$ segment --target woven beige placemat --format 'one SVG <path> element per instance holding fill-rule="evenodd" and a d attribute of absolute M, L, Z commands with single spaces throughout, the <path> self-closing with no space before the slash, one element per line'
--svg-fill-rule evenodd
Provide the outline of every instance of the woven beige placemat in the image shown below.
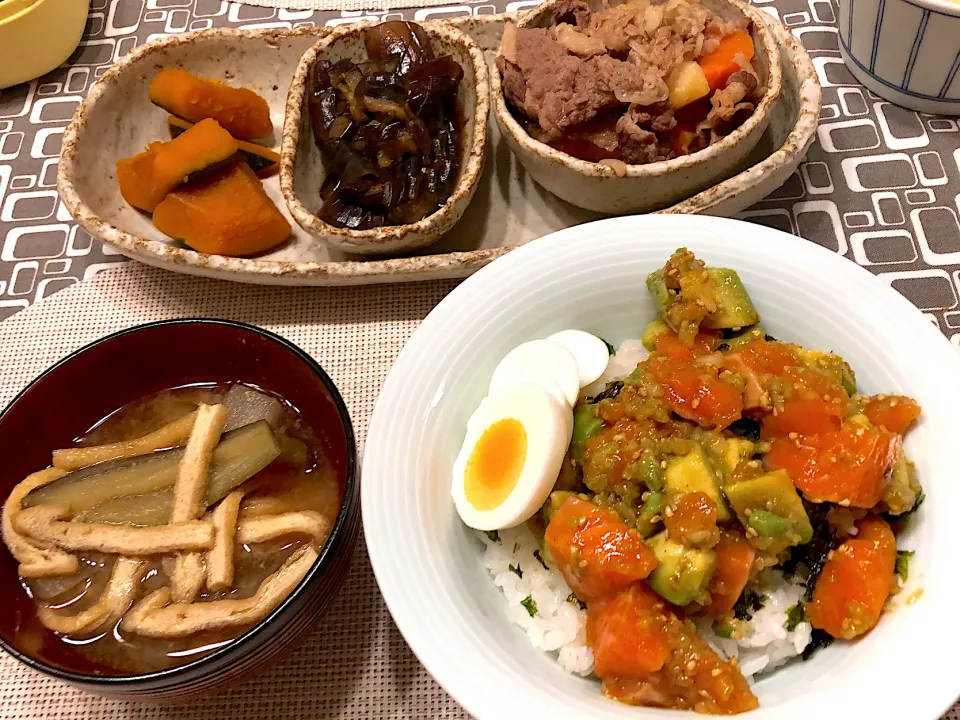
<path fill-rule="evenodd" d="M 248 322 L 277 332 L 310 353 L 329 373 L 344 396 L 354 424 L 361 451 L 374 401 L 390 366 L 413 330 L 455 283 L 441 282 L 336 289 L 257 287 L 183 276 L 132 263 L 102 272 L 24 310 L 0 324 L 0 407 L 4 406 L 39 373 L 70 352 L 102 336 L 144 322 L 177 317 L 216 317 Z M 361 542 L 349 577 L 334 606 L 309 641 L 282 664 L 244 685 L 217 697 L 166 707 L 94 697 L 24 667 L 11 658 L 0 653 L 0 717 L 4 720 L 127 720 L 306 720 L 388 718 L 456 719 L 466 717 L 463 711 L 432 679 L 409 650 L 386 610 Z"/>

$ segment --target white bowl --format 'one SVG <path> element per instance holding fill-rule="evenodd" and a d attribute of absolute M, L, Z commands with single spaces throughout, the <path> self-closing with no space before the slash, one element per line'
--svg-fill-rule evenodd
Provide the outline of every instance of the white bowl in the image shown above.
<path fill-rule="evenodd" d="M 841 353 L 854 366 L 863 392 L 901 392 L 919 400 L 924 414 L 906 442 L 928 497 L 900 539 L 900 547 L 916 550 L 898 610 L 885 614 L 877 628 L 856 644 L 836 643 L 808 662 L 789 665 L 754 686 L 761 705 L 749 718 L 776 720 L 864 717 L 935 720 L 960 693 L 953 651 L 960 640 L 960 626 L 955 619 L 960 580 L 953 557 L 960 545 L 960 485 L 955 478 L 960 459 L 955 407 L 960 396 L 960 359 L 945 339 L 904 297 L 857 265 L 814 244 L 765 227 L 732 220 L 694 216 L 618 217 L 567 229 L 521 247 L 467 279 L 432 311 L 407 344 L 385 382 L 368 430 L 361 491 L 367 547 L 382 593 L 397 625 L 418 658 L 448 692 L 479 720 L 678 718 L 676 712 L 630 707 L 602 698 L 599 683 L 565 674 L 554 660 L 530 645 L 523 631 L 507 622 L 504 598 L 481 564 L 482 544 L 458 519 L 450 494 L 450 471 L 469 416 L 485 393 L 494 365 L 513 345 L 569 327 L 582 328 L 616 343 L 638 337 L 654 311 L 643 281 L 677 247 L 688 246 L 709 263 L 737 269 L 760 312 L 765 329 L 777 337 Z M 904 599 L 919 588 L 924 593 L 908 606 Z"/>
<path fill-rule="evenodd" d="M 869 89 L 878 95 L 899 105 L 928 113 L 960 116 L 960 2 L 947 0 L 839 0 L 839 43 L 841 55 L 852 74 Z"/>

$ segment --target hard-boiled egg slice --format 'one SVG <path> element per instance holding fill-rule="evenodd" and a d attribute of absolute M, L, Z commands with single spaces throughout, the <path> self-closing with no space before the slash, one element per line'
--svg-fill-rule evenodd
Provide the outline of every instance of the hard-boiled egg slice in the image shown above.
<path fill-rule="evenodd" d="M 545 340 L 535 340 L 523 343 L 509 352 L 494 370 L 489 389 L 491 394 L 512 385 L 530 383 L 542 385 L 571 407 L 575 404 L 580 388 L 580 372 L 574 355 L 560 344 Z"/>
<path fill-rule="evenodd" d="M 453 467 L 452 494 L 460 517 L 468 527 L 487 531 L 516 526 L 533 516 L 542 505 L 555 485 L 572 434 L 572 410 L 540 384 L 511 385 L 493 393 L 483 400 L 468 422 L 464 442 Z"/>
<path fill-rule="evenodd" d="M 579 370 L 579 383 L 582 388 L 597 380 L 605 372 L 610 356 L 610 352 L 606 343 L 601 339 L 585 331 L 574 329 L 567 329 L 549 336 L 547 340 L 562 345 L 575 357 Z"/>

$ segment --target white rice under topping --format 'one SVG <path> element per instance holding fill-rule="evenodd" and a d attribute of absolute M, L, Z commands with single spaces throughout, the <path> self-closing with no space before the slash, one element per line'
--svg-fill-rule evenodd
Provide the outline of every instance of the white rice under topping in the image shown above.
<path fill-rule="evenodd" d="M 524 629 L 531 643 L 538 648 L 556 655 L 559 663 L 567 672 L 587 676 L 593 672 L 593 652 L 585 643 L 586 613 L 571 595 L 571 591 L 558 570 L 545 568 L 533 553 L 539 550 L 535 536 L 524 524 L 519 527 L 499 531 L 499 542 L 492 540 L 484 533 L 477 534 L 487 546 L 482 560 L 507 600 L 508 620 Z"/>

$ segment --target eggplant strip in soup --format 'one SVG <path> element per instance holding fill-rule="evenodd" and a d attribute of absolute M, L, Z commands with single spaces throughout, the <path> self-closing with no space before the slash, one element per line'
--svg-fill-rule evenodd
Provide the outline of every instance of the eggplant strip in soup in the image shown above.
<path fill-rule="evenodd" d="M 253 387 L 234 384 L 172 388 L 119 409 L 97 424 L 76 447 L 54 450 L 51 466 L 30 475 L 14 488 L 3 507 L 3 540 L 19 565 L 21 582 L 38 607 L 36 617 L 25 619 L 23 632 L 56 634 L 65 640 L 57 647 L 66 662 L 85 661 L 104 675 L 154 671 L 171 667 L 228 642 L 268 616 L 308 574 L 330 533 L 342 499 L 338 477 L 316 433 L 290 405 Z"/>

